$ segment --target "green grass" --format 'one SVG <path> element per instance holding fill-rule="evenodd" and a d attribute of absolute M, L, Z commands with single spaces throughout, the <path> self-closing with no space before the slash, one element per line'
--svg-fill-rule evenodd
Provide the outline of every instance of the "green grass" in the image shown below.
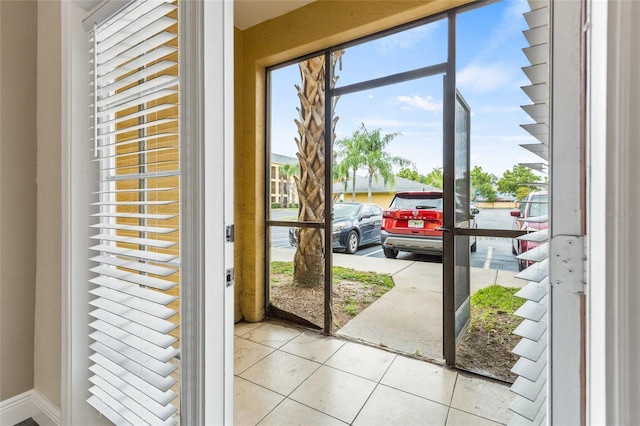
<path fill-rule="evenodd" d="M 516 297 L 515 294 L 520 288 L 505 287 L 497 285 L 493 285 L 482 289 L 475 293 L 471 298 L 472 320 L 472 326 L 476 327 L 480 327 L 488 331 L 492 331 L 500 329 L 511 332 L 515 327 L 516 319 L 513 313 L 524 303 L 524 299 Z M 497 320 L 497 314 L 507 314 L 515 320 L 505 323 Z"/>
<path fill-rule="evenodd" d="M 493 285 L 482 289 L 475 293 L 471 298 L 471 302 L 472 306 L 476 306 L 482 308 L 489 308 L 508 313 L 513 313 L 524 303 L 524 299 L 514 296 L 516 292 L 520 290 L 519 288 L 505 287 L 498 285 Z"/>
<path fill-rule="evenodd" d="M 356 315 L 358 312 L 358 308 L 357 301 L 353 300 L 348 300 L 346 304 L 343 306 L 343 310 L 350 315 Z"/>
<path fill-rule="evenodd" d="M 358 282 L 362 283 L 365 287 L 378 286 L 389 288 L 393 288 L 394 284 L 393 281 L 389 275 L 372 272 L 357 271 L 349 268 L 335 266 L 333 269 L 333 274 L 334 280 L 345 280 Z M 274 274 L 280 274 L 293 275 L 293 262 L 273 261 L 271 264 L 271 272 Z"/>

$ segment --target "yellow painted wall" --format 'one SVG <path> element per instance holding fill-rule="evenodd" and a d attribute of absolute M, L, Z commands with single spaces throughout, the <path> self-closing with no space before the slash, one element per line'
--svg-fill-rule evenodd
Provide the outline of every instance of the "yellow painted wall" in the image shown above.
<path fill-rule="evenodd" d="M 389 205 L 394 196 L 395 192 L 391 192 L 389 193 L 373 193 L 371 202 L 377 204 L 385 210 Z M 356 193 L 355 202 L 368 202 L 368 193 Z M 348 202 L 352 201 L 351 193 L 344 193 L 344 201 Z"/>
<path fill-rule="evenodd" d="M 335 1 L 319 0 L 288 14 L 252 27 L 244 31 L 236 30 L 235 76 L 236 80 L 236 151 L 235 155 L 236 177 L 236 283 L 236 320 L 240 320 L 240 315 L 250 322 L 264 319 L 265 291 L 265 273 L 264 223 L 265 129 L 265 67 L 272 65 L 424 17 L 470 2 L 470 0 L 390 1 Z"/>

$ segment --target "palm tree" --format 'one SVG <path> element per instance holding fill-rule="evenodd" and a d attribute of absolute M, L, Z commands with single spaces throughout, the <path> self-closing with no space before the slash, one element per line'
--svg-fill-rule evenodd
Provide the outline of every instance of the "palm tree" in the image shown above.
<path fill-rule="evenodd" d="M 364 165 L 367 171 L 368 183 L 368 201 L 372 202 L 372 195 L 371 191 L 373 178 L 378 179 L 378 175 L 382 177 L 385 185 L 389 182 L 393 188 L 395 184 L 393 166 L 404 167 L 414 165 L 411 161 L 402 157 L 390 155 L 385 149 L 388 144 L 401 133 L 391 133 L 381 137 L 381 129 L 379 128 L 369 131 L 365 128 L 363 123 L 362 128 L 364 132 L 364 141 L 363 145 Z"/>
<path fill-rule="evenodd" d="M 295 140 L 298 147 L 297 155 L 300 167 L 300 176 L 294 176 L 299 198 L 299 221 L 322 222 L 325 214 L 325 187 L 324 183 L 325 163 L 325 73 L 326 67 L 324 55 L 299 62 L 301 85 L 296 87 L 300 103 L 298 110 L 299 119 L 295 120 L 299 136 Z M 320 286 L 324 281 L 324 244 L 323 229 L 301 228 L 298 233 L 294 263 L 294 281 L 301 287 L 311 287 Z M 333 52 L 331 75 L 334 75 L 335 65 L 341 58 L 343 51 Z M 332 116 L 338 97 L 333 97 L 331 109 Z M 333 118 L 332 135 L 336 124 L 338 118 Z M 330 84 L 333 88 L 337 80 L 335 76 Z"/>
<path fill-rule="evenodd" d="M 343 159 L 338 163 L 341 169 L 350 171 L 352 176 L 352 201 L 355 201 L 355 196 L 356 174 L 357 170 L 364 166 L 366 158 L 364 151 L 366 130 L 363 123 L 360 128 L 353 132 L 354 133 L 350 137 L 339 140 L 336 143 L 338 147 L 338 156 Z"/>
<path fill-rule="evenodd" d="M 281 181 L 282 186 L 281 195 L 281 202 L 282 206 L 286 208 L 288 203 L 290 205 L 293 200 L 289 197 L 290 193 L 289 188 L 289 183 L 292 176 L 298 174 L 299 170 L 299 164 L 290 163 L 289 164 L 285 164 L 279 167 L 279 177 Z"/>
<path fill-rule="evenodd" d="M 346 192 L 348 184 L 348 181 L 350 177 L 350 171 L 348 167 L 341 163 L 336 161 L 337 157 L 334 152 L 334 158 L 333 177 L 334 183 L 341 182 L 343 183 L 344 188 L 343 192 Z M 334 203 L 339 194 L 334 193 L 332 201 Z"/>

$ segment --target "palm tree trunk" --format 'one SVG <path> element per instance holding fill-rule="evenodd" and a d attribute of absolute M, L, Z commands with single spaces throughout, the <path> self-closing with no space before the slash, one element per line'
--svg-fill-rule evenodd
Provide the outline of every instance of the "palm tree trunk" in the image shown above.
<path fill-rule="evenodd" d="M 356 189 L 355 191 L 356 185 L 356 170 L 354 167 L 353 171 L 352 182 L 352 202 L 355 202 L 356 198 Z"/>
<path fill-rule="evenodd" d="M 298 128 L 299 138 L 295 139 L 298 149 L 297 155 L 300 166 L 300 176 L 295 177 L 299 200 L 299 221 L 323 222 L 326 207 L 324 178 L 325 168 L 325 66 L 324 55 L 299 62 L 301 77 L 301 86 L 296 86 L 300 101 L 299 120 L 295 120 Z M 300 287 L 313 287 L 322 285 L 324 281 L 324 253 L 325 243 L 322 229 L 301 228 L 298 233 L 297 249 L 294 259 L 294 280 Z M 334 58 L 334 65 L 338 58 L 341 53 L 335 53 Z M 333 110 L 338 99 L 334 99 Z M 337 120 L 332 121 L 334 129 Z"/>

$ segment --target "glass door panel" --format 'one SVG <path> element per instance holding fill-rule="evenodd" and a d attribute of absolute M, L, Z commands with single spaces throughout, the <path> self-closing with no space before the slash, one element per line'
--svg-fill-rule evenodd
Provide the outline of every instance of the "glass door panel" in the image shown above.
<path fill-rule="evenodd" d="M 470 108 L 460 94 L 456 91 L 455 110 L 455 195 L 456 205 L 454 234 L 455 268 L 454 296 L 455 302 L 455 340 L 457 345 L 470 319 L 470 274 L 469 270 L 470 260 L 470 246 L 469 237 L 464 235 L 455 235 L 457 230 L 472 227 L 472 222 L 470 208 L 470 172 L 469 168 L 470 114 Z"/>
<path fill-rule="evenodd" d="M 326 54 L 304 59 L 291 65 L 268 71 L 268 95 L 269 100 L 267 140 L 266 184 L 266 243 L 268 248 L 267 283 L 267 315 L 283 318 L 319 329 L 326 328 L 327 295 L 325 274 L 326 268 L 325 234 L 326 194 L 326 174 L 330 167 L 326 162 L 325 111 Z"/>

